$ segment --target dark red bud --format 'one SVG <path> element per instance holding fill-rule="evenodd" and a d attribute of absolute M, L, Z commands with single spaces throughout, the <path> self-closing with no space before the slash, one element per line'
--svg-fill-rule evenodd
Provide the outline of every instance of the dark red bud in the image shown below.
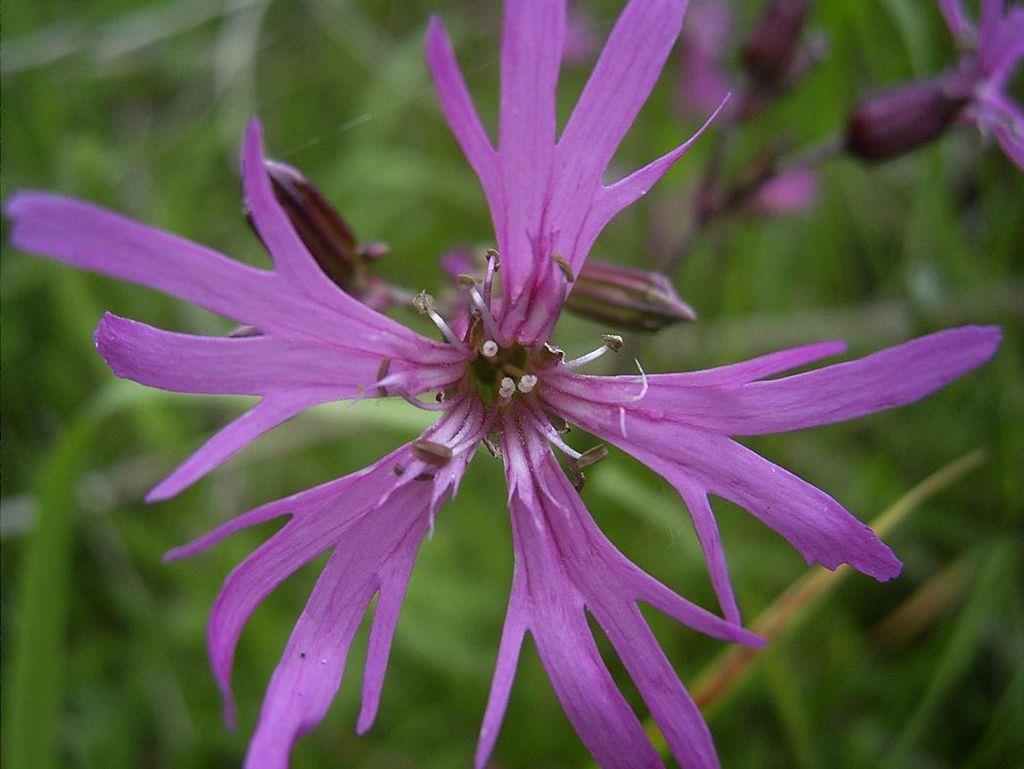
<path fill-rule="evenodd" d="M 810 9 L 810 0 L 767 0 L 763 6 L 760 13 L 741 50 L 741 61 L 748 76 L 756 82 L 772 84 L 784 80 L 789 74 L 799 47 L 801 35 Z"/>
<path fill-rule="evenodd" d="M 940 136 L 953 121 L 965 103 L 965 98 L 950 95 L 939 81 L 928 81 L 908 84 L 862 102 L 854 110 L 848 122 L 846 148 L 852 154 L 863 159 L 875 161 L 893 158 L 930 142 Z"/>
<path fill-rule="evenodd" d="M 298 170 L 286 164 L 266 159 L 265 166 L 272 183 L 274 192 L 300 237 L 324 272 L 336 283 L 343 288 L 351 291 L 356 277 L 356 267 L 357 243 L 352 230 L 312 183 Z"/>

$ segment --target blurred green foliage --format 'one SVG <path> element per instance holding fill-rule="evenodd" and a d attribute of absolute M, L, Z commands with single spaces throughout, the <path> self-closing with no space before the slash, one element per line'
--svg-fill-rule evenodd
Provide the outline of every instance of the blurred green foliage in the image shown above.
<path fill-rule="evenodd" d="M 1021 323 L 1024 306 L 1024 175 L 967 130 L 895 163 L 871 168 L 840 160 L 824 169 L 820 205 L 804 216 L 772 221 L 733 220 L 698 242 L 678 272 L 678 290 L 701 312 L 701 323 L 631 342 L 649 372 L 699 368 L 818 338 L 845 337 L 857 354 L 963 321 L 1002 324 L 1006 339 L 995 361 L 921 404 L 849 424 L 750 441 L 751 446 L 827 490 L 867 520 L 945 463 L 981 445 L 990 451 L 986 465 L 923 506 L 889 540 L 907 564 L 902 579 L 883 585 L 855 575 L 770 653 L 749 682 L 709 713 L 724 767 L 991 767 L 1012 765 L 1024 748 L 1024 612 L 1020 589 L 1024 386 Z M 171 396 L 115 381 L 92 349 L 91 332 L 104 308 L 171 329 L 221 333 L 225 322 L 165 297 L 29 257 L 4 246 L 2 284 L 2 630 L 5 767 L 213 767 L 238 765 L 267 681 L 316 573 L 316 563 L 288 582 L 258 611 L 242 638 L 234 679 L 243 729 L 226 732 L 204 652 L 204 617 L 223 576 L 269 531 L 248 531 L 193 561 L 165 567 L 160 554 L 241 510 L 359 468 L 419 430 L 424 415 L 399 403 L 324 407 L 283 427 L 176 500 L 145 508 L 143 491 L 243 405 L 233 400 Z M 449 247 L 489 243 L 489 219 L 478 187 L 443 123 L 422 64 L 421 39 L 430 12 L 444 13 L 480 108 L 492 124 L 497 97 L 498 3 L 154 0 L 143 7 L 128 0 L 7 0 L 2 6 L 2 197 L 29 186 L 90 199 L 255 263 L 266 259 L 241 216 L 236 161 L 243 124 L 254 112 L 264 119 L 271 153 L 304 169 L 366 239 L 386 239 L 395 248 L 381 272 L 411 288 L 441 289 L 435 257 Z M 353 735 L 365 628 L 335 704 L 320 728 L 297 745 L 293 766 L 453 768 L 468 765 L 489 683 L 512 568 L 499 463 L 481 457 L 421 552 L 399 628 L 378 723 L 364 739 Z M 948 64 L 954 54 L 932 4 L 892 0 L 833 0 L 817 8 L 812 23 L 830 36 L 829 55 L 803 85 L 751 125 L 731 162 L 739 167 L 771 136 L 809 144 L 832 134 L 857 96 Z M 682 503 L 662 481 L 615 453 L 592 474 L 584 496 L 601 526 L 628 555 L 695 601 L 715 605 Z M 495 767 L 574 767 L 588 763 L 528 644 L 495 758 Z M 704 140 L 648 197 L 609 228 L 594 252 L 602 258 L 645 266 L 671 243 L 710 144 Z M 742 511 L 717 504 L 741 604 L 751 618 L 807 569 L 795 552 Z M 690 128 L 673 115 L 673 63 L 616 161 L 628 169 L 673 146 Z M 685 680 L 691 680 L 722 646 L 653 616 L 654 628 Z M 570 352 L 590 349 L 604 328 L 566 317 L 557 338 Z M 615 17 L 616 2 L 582 3 L 601 34 Z M 562 108 L 569 111 L 586 68 L 566 72 Z"/>

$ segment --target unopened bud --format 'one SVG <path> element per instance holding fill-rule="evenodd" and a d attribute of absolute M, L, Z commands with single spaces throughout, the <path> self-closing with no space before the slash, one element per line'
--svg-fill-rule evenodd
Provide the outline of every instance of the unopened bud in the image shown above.
<path fill-rule="evenodd" d="M 292 166 L 268 159 L 265 165 L 274 193 L 300 238 L 324 273 L 337 285 L 356 298 L 378 309 L 382 309 L 390 300 L 388 288 L 380 279 L 371 275 L 368 265 L 386 255 L 391 250 L 386 243 L 376 242 L 359 245 L 351 228 L 308 178 Z"/>
<path fill-rule="evenodd" d="M 676 323 L 696 320 L 696 314 L 692 308 L 680 299 L 668 278 L 662 274 L 588 259 L 581 270 L 566 303 L 566 308 L 576 314 L 620 328 L 645 331 L 655 331 Z"/>
<path fill-rule="evenodd" d="M 761 12 L 742 48 L 741 59 L 747 75 L 755 82 L 773 84 L 784 79 L 789 75 L 800 45 L 800 40 L 810 8 L 810 0 L 767 0 L 762 7 Z"/>
<path fill-rule="evenodd" d="M 852 154 L 865 160 L 883 160 L 895 157 L 928 143 L 939 137 L 954 120 L 965 102 L 963 98 L 948 93 L 940 81 L 928 81 L 907 84 L 863 102 L 855 108 L 848 122 L 846 148 Z"/>

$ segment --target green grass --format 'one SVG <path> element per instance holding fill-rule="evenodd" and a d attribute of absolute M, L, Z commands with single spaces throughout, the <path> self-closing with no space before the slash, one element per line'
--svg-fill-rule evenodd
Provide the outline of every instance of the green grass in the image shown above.
<path fill-rule="evenodd" d="M 823 170 L 821 203 L 807 215 L 772 221 L 733 220 L 696 244 L 677 273 L 679 292 L 700 311 L 701 323 L 630 341 L 649 372 L 699 368 L 819 338 L 845 337 L 855 355 L 960 322 L 999 323 L 1006 337 L 995 361 L 920 404 L 852 423 L 748 442 L 870 519 L 943 465 L 981 446 L 987 462 L 923 504 L 888 540 L 907 564 L 901 579 L 882 585 L 853 574 L 773 649 L 749 680 L 708 714 L 724 767 L 944 768 L 1009 766 L 1022 750 L 1024 617 L 1020 588 L 1024 359 L 1024 176 L 968 129 L 897 162 L 873 168 L 838 160 Z M 243 404 L 235 400 L 164 395 L 115 380 L 92 349 L 91 333 L 104 309 L 179 331 L 220 333 L 225 322 L 165 297 L 29 257 L 4 245 L 0 301 L 2 562 L 3 762 L 8 767 L 214 767 L 238 765 L 266 684 L 317 571 L 305 568 L 260 608 L 241 639 L 234 680 L 241 711 L 241 732 L 226 732 L 204 650 L 204 618 L 222 578 L 269 530 L 248 531 L 193 561 L 164 566 L 160 554 L 241 510 L 362 467 L 422 428 L 424 415 L 399 403 L 323 407 L 282 427 L 176 500 L 148 507 L 142 494 Z M 451 246 L 489 244 L 489 221 L 482 196 L 441 119 L 422 64 L 421 38 L 430 12 L 443 12 L 486 120 L 492 124 L 497 97 L 497 4 L 319 0 L 223 3 L 161 0 L 143 8 L 124 0 L 61 3 L 8 0 L 0 6 L 3 39 L 1 196 L 31 186 L 88 198 L 257 264 L 266 259 L 241 216 L 236 161 L 244 122 L 255 112 L 264 120 L 270 154 L 302 167 L 365 237 L 394 245 L 381 273 L 412 288 L 441 289 L 435 257 Z M 359 636 L 341 692 L 321 727 L 298 744 L 292 766 L 449 768 L 469 764 L 487 692 L 511 575 L 511 550 L 500 465 L 481 456 L 420 555 L 399 627 L 378 723 L 365 738 L 353 735 L 366 629 Z M 802 86 L 746 130 L 735 157 L 747 157 L 769 137 L 786 135 L 803 144 L 831 135 L 856 96 L 947 64 L 954 54 L 932 6 L 897 0 L 835 0 L 819 4 L 813 23 L 830 34 L 830 55 Z M 592 475 L 583 496 L 607 534 L 645 568 L 703 605 L 715 605 L 690 525 L 674 491 L 615 451 Z M 502 768 L 582 766 L 589 764 L 528 643 L 494 762 Z M 807 569 L 793 549 L 740 510 L 716 505 L 744 615 L 752 619 Z M 644 266 L 663 253 L 665 228 L 679 219 L 712 145 L 709 139 L 600 238 L 595 256 Z M 624 169 L 665 151 L 690 129 L 673 115 L 671 66 L 616 162 Z M 692 683 L 723 646 L 656 618 L 653 626 L 684 679 Z M 606 328 L 566 317 L 557 339 L 574 354 L 590 350 Z M 918 622 L 903 624 L 901 612 L 923 593 L 934 599 Z M 586 3 L 599 30 L 609 28 L 617 3 Z M 585 73 L 567 72 L 562 106 L 567 109 Z M 963 580 L 954 591 L 939 577 L 954 563 Z"/>

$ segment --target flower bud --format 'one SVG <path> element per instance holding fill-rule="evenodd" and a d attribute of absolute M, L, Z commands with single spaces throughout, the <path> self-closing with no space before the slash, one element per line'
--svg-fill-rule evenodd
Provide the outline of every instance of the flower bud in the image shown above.
<path fill-rule="evenodd" d="M 577 277 L 566 303 L 566 308 L 578 315 L 610 324 L 617 328 L 645 331 L 654 331 L 679 322 L 696 320 L 696 312 L 680 299 L 668 278 L 662 274 L 588 259 Z"/>
<path fill-rule="evenodd" d="M 855 108 L 848 122 L 846 148 L 851 154 L 866 160 L 883 160 L 895 157 L 928 143 L 940 136 L 953 121 L 965 103 L 965 99 L 949 94 L 940 81 L 927 81 L 910 83 L 865 101 Z"/>
<path fill-rule="evenodd" d="M 376 309 L 383 309 L 391 300 L 388 288 L 381 279 L 371 275 L 369 264 L 389 253 L 387 244 L 376 242 L 360 245 L 350 227 L 319 191 L 300 171 L 289 165 L 268 159 L 265 164 L 274 193 L 300 238 L 320 267 L 329 278 L 346 292 Z"/>
<path fill-rule="evenodd" d="M 789 75 L 799 48 L 800 40 L 810 8 L 810 0 L 767 0 L 763 6 L 756 22 L 741 50 L 741 61 L 747 74 L 753 81 L 763 84 L 774 84 L 784 80 Z"/>

